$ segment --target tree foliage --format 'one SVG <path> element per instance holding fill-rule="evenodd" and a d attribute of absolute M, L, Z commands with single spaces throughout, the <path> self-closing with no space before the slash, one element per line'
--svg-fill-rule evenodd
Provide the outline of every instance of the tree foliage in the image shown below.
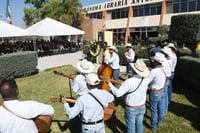
<path fill-rule="evenodd" d="M 200 41 L 200 37 L 198 36 L 200 33 L 200 14 L 186 14 L 188 15 L 183 15 L 173 16 L 171 21 L 170 32 L 170 38 L 176 41 L 181 42 L 185 41 L 186 42 L 193 42 Z"/>
<path fill-rule="evenodd" d="M 196 42 L 199 41 L 200 41 L 200 14 L 185 14 L 187 15 L 183 15 L 173 16 L 171 20 L 171 23 L 169 37 L 170 39 L 175 41 L 179 43 L 184 43 L 192 50 L 193 54 L 193 56 L 195 56 Z"/>
<path fill-rule="evenodd" d="M 169 30 L 169 26 L 165 24 L 163 25 L 161 25 L 158 30 L 158 32 L 161 36 L 164 35 L 168 35 Z"/>
<path fill-rule="evenodd" d="M 27 26 L 29 26 L 35 23 L 44 18 L 49 17 L 53 19 L 57 20 L 70 25 L 77 27 L 79 26 L 83 18 L 81 11 L 82 6 L 79 0 L 25 0 L 26 5 L 28 3 L 32 5 L 34 5 L 30 8 L 25 8 L 24 11 L 24 20 Z"/>
<path fill-rule="evenodd" d="M 161 42 L 168 39 L 169 27 L 168 25 L 162 25 L 158 28 L 158 32 L 159 36 L 155 37 L 150 37 L 149 39 L 150 43 L 153 43 L 154 44 L 158 42 L 159 40 Z"/>

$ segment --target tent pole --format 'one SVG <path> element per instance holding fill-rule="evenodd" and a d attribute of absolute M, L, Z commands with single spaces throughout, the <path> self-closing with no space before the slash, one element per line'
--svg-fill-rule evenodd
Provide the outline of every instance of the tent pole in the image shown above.
<path fill-rule="evenodd" d="M 33 36 L 33 43 L 34 51 L 38 52 L 37 51 L 36 46 L 36 38 L 37 37 Z"/>

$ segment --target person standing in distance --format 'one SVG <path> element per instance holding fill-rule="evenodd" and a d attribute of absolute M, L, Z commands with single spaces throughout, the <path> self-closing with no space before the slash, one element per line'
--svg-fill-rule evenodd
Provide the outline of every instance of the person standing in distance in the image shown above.
<path fill-rule="evenodd" d="M 126 68 L 128 69 L 126 70 L 128 75 L 128 78 L 130 78 L 132 74 L 132 68 L 130 64 L 131 63 L 133 63 L 135 59 L 135 53 L 133 49 L 132 48 L 132 44 L 130 43 L 128 43 L 125 45 L 126 51 L 124 55 L 127 61 Z"/>

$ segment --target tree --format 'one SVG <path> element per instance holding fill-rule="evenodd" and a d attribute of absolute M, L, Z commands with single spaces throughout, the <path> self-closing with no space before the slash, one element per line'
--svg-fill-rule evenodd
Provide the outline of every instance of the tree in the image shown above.
<path fill-rule="evenodd" d="M 162 35 L 160 36 L 167 35 L 168 35 L 169 30 L 169 26 L 165 24 L 163 25 L 161 25 L 158 30 L 158 34 Z"/>
<path fill-rule="evenodd" d="M 33 7 L 24 9 L 24 20 L 27 26 L 29 26 L 39 21 L 40 20 L 45 18 L 48 17 L 76 27 L 80 27 L 79 26 L 83 18 L 81 10 L 82 6 L 79 0 L 25 0 L 26 5 L 28 3 L 29 3 L 33 5 Z"/>
<path fill-rule="evenodd" d="M 159 40 L 161 42 L 168 39 L 169 26 L 167 25 L 161 25 L 158 29 L 158 36 L 156 37 L 150 37 L 149 40 L 151 43 L 157 43 Z"/>
<path fill-rule="evenodd" d="M 178 43 L 184 43 L 191 49 L 193 56 L 196 56 L 196 51 L 195 53 L 197 41 L 200 41 L 200 14 L 186 14 L 188 15 L 183 15 L 173 16 L 171 20 L 171 24 L 170 28 L 169 37 L 170 39 L 176 41 Z"/>

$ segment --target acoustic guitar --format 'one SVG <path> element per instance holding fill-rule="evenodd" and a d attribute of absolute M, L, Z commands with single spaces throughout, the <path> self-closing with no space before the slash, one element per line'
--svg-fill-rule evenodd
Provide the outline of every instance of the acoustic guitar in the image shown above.
<path fill-rule="evenodd" d="M 109 103 L 108 107 L 104 109 L 104 121 L 108 120 L 108 118 L 109 120 L 112 115 L 114 111 L 115 106 L 113 102 L 112 102 L 110 103 Z M 67 98 L 60 96 L 61 97 L 51 96 L 50 99 L 50 101 L 55 102 L 62 102 L 62 101 L 70 103 L 74 103 L 77 101 L 74 99 Z"/>
<path fill-rule="evenodd" d="M 39 116 L 33 119 L 35 123 L 37 128 L 38 128 L 39 133 L 47 133 L 49 131 L 52 121 L 52 117 L 48 115 L 39 115 Z"/>

